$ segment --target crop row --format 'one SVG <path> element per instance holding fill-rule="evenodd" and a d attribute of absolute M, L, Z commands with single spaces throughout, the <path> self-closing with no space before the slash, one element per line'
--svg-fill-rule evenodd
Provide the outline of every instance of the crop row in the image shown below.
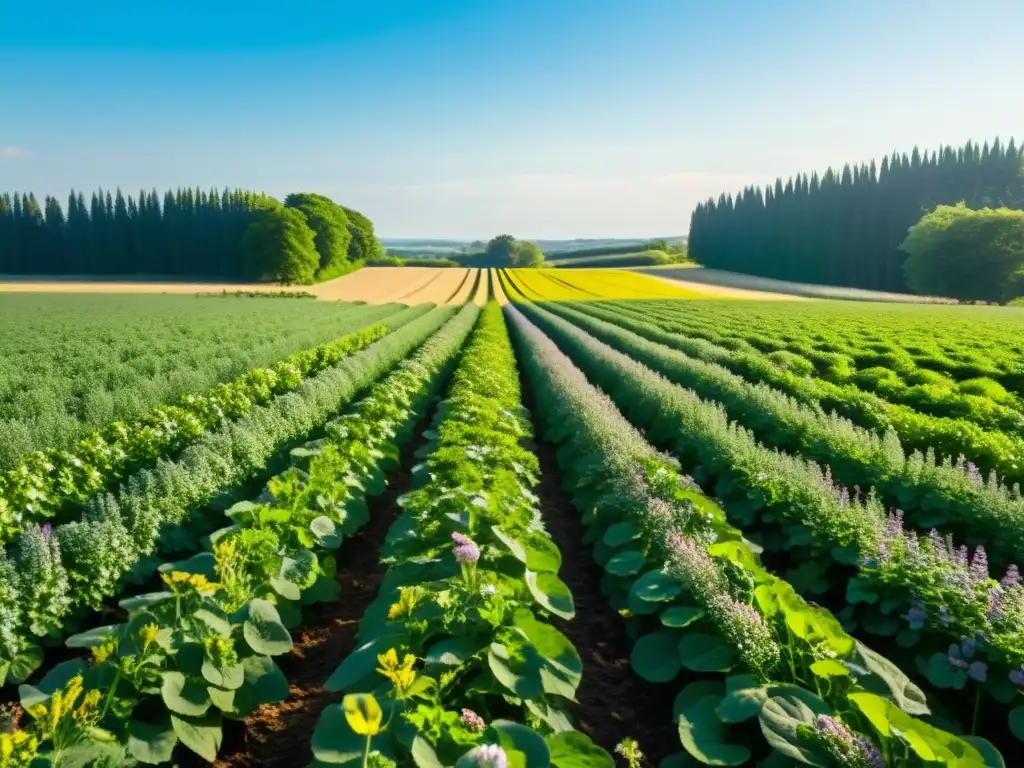
<path fill-rule="evenodd" d="M 365 496 L 383 491 L 385 473 L 397 463 L 399 447 L 412 437 L 414 424 L 422 418 L 480 312 L 470 305 L 433 335 L 344 415 L 328 425 L 326 437 L 293 451 L 295 465 L 270 481 L 258 502 L 237 503 L 226 513 L 232 523 L 209 536 L 209 550 L 183 561 L 160 566 L 165 589 L 122 601 L 128 621 L 68 638 L 69 647 L 90 649 L 91 659 L 65 662 L 52 669 L 37 686 L 21 686 L 22 705 L 33 721 L 10 746 L 85 765 L 104 757 L 110 765 L 125 757 L 151 764 L 170 762 L 178 742 L 212 763 L 221 745 L 223 719 L 238 719 L 260 704 L 283 700 L 288 694 L 287 682 L 271 658 L 292 649 L 289 628 L 301 624 L 303 604 L 340 599 L 334 550 L 368 519 Z"/>
<path fill-rule="evenodd" d="M 152 572 L 158 544 L 169 550 L 176 544 L 195 546 L 185 523 L 209 506 L 222 510 L 238 497 L 238 490 L 248 479 L 262 475 L 281 448 L 325 423 L 360 391 L 402 360 L 448 320 L 455 309 L 438 308 L 407 323 L 380 340 L 302 382 L 293 390 L 200 437 L 174 461 L 159 461 L 153 469 L 143 469 L 125 480 L 116 492 L 95 497 L 79 520 L 55 526 L 29 526 L 11 551 L 0 554 L 0 684 L 8 677 L 19 683 L 42 662 L 41 641 L 52 642 L 73 631 L 107 599 L 121 593 L 125 580 L 141 581 Z"/>
<path fill-rule="evenodd" d="M 1008 482 L 1017 482 L 1024 477 L 1024 439 L 1018 436 L 985 429 L 966 419 L 941 417 L 920 413 L 905 405 L 895 405 L 852 384 L 837 384 L 809 375 L 792 371 L 756 351 L 727 349 L 705 339 L 687 337 L 686 329 L 660 319 L 653 313 L 629 304 L 574 303 L 572 308 L 614 324 L 652 341 L 709 363 L 717 364 L 753 383 L 764 383 L 811 407 L 820 406 L 823 411 L 834 411 L 859 426 L 883 435 L 889 428 L 894 429 L 906 449 L 926 452 L 930 449 L 943 456 L 962 456 L 976 465 L 983 474 L 995 471 Z"/>
<path fill-rule="evenodd" d="M 1024 614 L 1024 594 L 1016 566 L 1011 566 L 999 582 L 989 577 L 985 550 L 980 548 L 972 555 L 935 533 L 924 538 L 903 529 L 900 513 L 888 516 L 871 493 L 865 499 L 834 484 L 831 473 L 813 462 L 764 447 L 747 431 L 729 419 L 720 405 L 702 400 L 694 391 L 675 385 L 639 362 L 612 349 L 566 321 L 534 305 L 523 305 L 522 310 L 535 321 L 655 444 L 670 449 L 703 487 L 722 499 L 731 519 L 746 530 L 764 525 L 759 539 L 769 554 L 790 568 L 788 576 L 801 590 L 833 604 L 851 629 L 857 627 L 885 639 L 887 654 L 913 647 L 913 663 L 936 688 L 960 690 L 970 683 L 975 706 L 986 705 L 1020 737 L 1024 710 L 1009 705 L 1021 702 Z M 965 698 L 946 694 L 941 698 L 954 716 L 969 723 L 977 716 L 957 711 Z"/>
<path fill-rule="evenodd" d="M 674 307 L 658 302 L 627 308 L 633 311 L 642 311 L 662 327 L 671 328 L 680 333 L 699 336 L 709 343 L 711 337 L 717 338 L 719 344 L 741 352 L 763 357 L 778 367 L 800 375 L 815 376 L 820 382 L 840 386 L 854 386 L 883 398 L 888 403 L 901 405 L 920 413 L 967 422 L 987 430 L 998 430 L 1017 436 L 1024 433 L 1024 419 L 1021 400 L 992 377 L 978 376 L 960 381 L 926 366 L 936 364 L 931 356 L 915 357 L 899 346 L 866 342 L 867 347 L 842 352 L 809 350 L 794 352 L 787 349 L 765 352 L 749 342 L 738 329 L 734 335 L 723 336 L 720 328 L 707 327 L 705 320 L 686 316 Z M 752 330 L 747 325 L 747 333 L 765 333 L 762 329 Z"/>
<path fill-rule="evenodd" d="M 631 657 L 635 671 L 647 680 L 680 686 L 671 717 L 678 726 L 681 743 L 691 758 L 709 765 L 789 765 L 906 766 L 928 764 L 995 766 L 1003 764 L 991 744 L 979 739 L 963 739 L 923 721 L 929 710 L 923 693 L 893 664 L 848 635 L 832 613 L 803 601 L 787 583 L 776 578 L 758 564 L 754 548 L 726 519 L 721 509 L 680 473 L 677 465 L 656 451 L 552 341 L 512 306 L 506 309 L 527 378 L 533 387 L 545 438 L 557 445 L 564 485 L 587 526 L 586 539 L 606 574 L 602 585 L 638 637 Z"/>
<path fill-rule="evenodd" d="M 116 422 L 83 438 L 73 449 L 35 451 L 23 457 L 14 468 L 0 475 L 0 545 L 10 543 L 28 525 L 56 517 L 59 522 L 120 479 L 162 459 L 172 459 L 200 436 L 248 413 L 251 409 L 295 389 L 307 378 L 313 376 L 427 311 L 429 307 L 417 307 L 400 312 L 326 344 L 297 352 L 269 367 L 252 369 L 233 381 L 219 384 L 207 392 L 184 395 L 176 404 L 158 406 L 143 417 L 130 422 Z"/>
<path fill-rule="evenodd" d="M 126 294 L 6 293 L 0 311 L 4 332 L 0 345 L 0 471 L 10 470 L 25 453 L 49 448 L 70 449 L 84 436 L 114 421 L 140 418 L 155 406 L 176 401 L 183 394 L 206 391 L 220 382 L 231 380 L 252 368 L 267 366 L 297 350 L 321 345 L 400 310 L 401 306 L 377 307 L 346 302 L 257 301 L 234 298 L 208 302 L 191 295 Z"/>
<path fill-rule="evenodd" d="M 379 756 L 424 768 L 467 764 L 511 765 L 612 767 L 611 757 L 572 727 L 564 705 L 573 699 L 583 670 L 580 656 L 567 638 L 544 619 L 550 613 L 567 619 L 575 615 L 571 593 L 557 576 L 561 555 L 543 529 L 534 492 L 539 470 L 535 457 L 520 444 L 531 433 L 528 416 L 522 408 L 515 362 L 500 309 L 490 303 L 461 358 L 447 399 L 441 404 L 414 476 L 415 489 L 398 500 L 404 512 L 390 529 L 381 555 L 389 567 L 376 602 L 364 613 L 358 636 L 364 644 L 344 661 L 327 682 L 326 689 L 346 693 L 343 704 L 329 706 L 322 715 L 311 744 L 318 764 L 359 764 L 362 755 Z"/>
<path fill-rule="evenodd" d="M 597 318 L 554 303 L 548 309 L 677 384 L 691 389 L 700 396 L 721 404 L 730 418 L 751 430 L 765 445 L 815 460 L 823 466 L 829 466 L 837 482 L 848 487 L 874 488 L 884 501 L 905 510 L 909 522 L 924 528 L 934 527 L 974 544 L 984 544 L 994 565 L 1008 567 L 1024 549 L 1024 501 L 1019 488 L 1008 489 L 991 479 L 986 483 L 977 471 L 963 462 L 954 465 L 947 457 L 940 464 L 931 452 L 908 455 L 892 429 L 881 437 L 840 417 L 803 404 L 763 384 L 753 384 L 719 365 L 694 358 Z"/>
<path fill-rule="evenodd" d="M 849 324 L 849 308 L 833 304 L 816 307 L 785 305 L 783 311 L 758 308 L 737 313 L 736 308 L 707 306 L 708 311 L 694 312 L 691 308 L 648 302 L 645 308 L 674 323 L 685 325 L 689 333 L 741 351 L 758 351 L 797 371 L 815 371 L 819 376 L 838 383 L 853 382 L 891 398 L 938 415 L 961 416 L 977 420 L 983 426 L 1021 427 L 1014 414 L 1020 411 L 1024 369 L 1020 363 L 1019 324 L 985 310 L 912 308 L 884 308 Z"/>

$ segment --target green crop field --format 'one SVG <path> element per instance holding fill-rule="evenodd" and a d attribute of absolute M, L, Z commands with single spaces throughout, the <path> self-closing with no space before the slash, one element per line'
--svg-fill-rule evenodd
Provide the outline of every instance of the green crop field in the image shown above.
<path fill-rule="evenodd" d="M 497 301 L 446 306 L 373 305 L 295 298 L 116 295 L 3 295 L 0 382 L 0 766 L 259 765 L 610 767 L 703 765 L 998 768 L 1012 764 L 1024 741 L 1024 591 L 1018 567 L 1024 544 L 1024 311 L 1012 308 L 809 301 L 712 300 L 627 271 L 557 270 L 558 300 L 543 300 L 536 273 L 490 270 L 482 284 Z"/>

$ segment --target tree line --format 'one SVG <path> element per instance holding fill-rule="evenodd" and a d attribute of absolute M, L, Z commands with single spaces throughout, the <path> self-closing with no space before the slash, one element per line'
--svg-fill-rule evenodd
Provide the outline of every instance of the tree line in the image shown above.
<path fill-rule="evenodd" d="M 307 283 L 345 273 L 358 262 L 382 254 L 370 219 L 321 195 L 302 193 L 290 194 L 283 203 L 264 194 L 240 189 L 209 190 L 181 188 L 159 195 L 156 190 L 140 192 L 137 197 L 97 189 L 88 200 L 82 192 L 71 191 L 65 209 L 56 198 L 47 195 L 41 203 L 33 193 L 0 194 L 0 274 L 54 276 L 148 276 L 242 280 L 274 280 L 282 282 Z"/>
<path fill-rule="evenodd" d="M 698 205 L 692 215 L 689 240 L 690 257 L 704 266 L 781 279 L 899 292 L 908 289 L 904 270 L 907 253 L 899 248 L 912 226 L 937 206 L 964 203 L 969 208 L 1024 208 L 1024 146 L 1018 147 L 1013 139 L 1005 146 L 998 138 L 990 145 L 969 142 L 960 148 L 943 147 L 931 153 L 915 148 L 910 155 L 894 153 L 877 164 L 845 165 L 840 172 L 828 167 L 824 174 L 797 174 L 784 184 L 781 178 L 763 189 L 751 185 L 734 196 L 727 193 Z"/>

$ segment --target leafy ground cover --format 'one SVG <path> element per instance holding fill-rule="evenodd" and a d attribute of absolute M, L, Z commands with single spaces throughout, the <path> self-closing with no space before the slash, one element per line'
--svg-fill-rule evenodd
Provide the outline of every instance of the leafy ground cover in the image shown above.
<path fill-rule="evenodd" d="M 334 550 L 367 520 L 366 496 L 383 490 L 385 474 L 395 463 L 398 445 L 408 439 L 480 312 L 471 304 L 447 323 L 345 414 L 328 426 L 326 436 L 292 452 L 294 466 L 272 479 L 257 501 L 234 504 L 227 512 L 227 525 L 209 535 L 205 552 L 160 567 L 164 589 L 121 601 L 128 621 L 91 630 L 68 640 L 69 647 L 90 649 L 89 661 L 75 659 L 59 664 L 34 685 L 21 687 L 21 703 L 32 723 L 21 729 L 21 749 L 37 751 L 49 761 L 74 760 L 83 765 L 102 758 L 112 765 L 135 760 L 153 764 L 172 760 L 177 745 L 212 762 L 221 748 L 224 722 L 242 717 L 259 705 L 278 702 L 288 696 L 287 682 L 272 659 L 292 649 L 290 630 L 302 623 L 302 606 L 339 599 Z M 437 317 L 450 318 L 452 313 L 439 311 Z"/>
<path fill-rule="evenodd" d="M 990 577 L 984 547 L 970 557 L 941 535 L 920 536 L 903 528 L 901 515 L 889 516 L 873 496 L 862 497 L 835 484 L 829 472 L 804 459 L 770 450 L 756 443 L 751 434 L 730 423 L 720 406 L 704 400 L 535 305 L 523 305 L 523 310 L 540 325 L 655 443 L 672 451 L 705 489 L 721 498 L 733 522 L 762 544 L 775 565 L 801 590 L 834 609 L 855 634 L 885 639 L 881 649 L 889 656 L 909 652 L 909 662 L 902 666 L 940 695 L 942 722 L 957 722 L 970 734 L 987 727 L 998 742 L 1019 726 L 1018 647 L 1024 610 L 1019 578 L 1015 565 L 998 581 Z M 970 697 L 958 693 L 969 684 Z M 979 716 L 979 711 L 993 715 L 991 721 Z"/>
<path fill-rule="evenodd" d="M 90 432 L 113 422 L 137 419 L 157 405 L 168 404 L 187 394 L 204 392 L 253 368 L 266 366 L 297 351 L 328 342 L 401 309 L 398 305 L 384 311 L 353 304 L 308 302 L 296 299 L 267 302 L 236 298 L 208 302 L 194 296 L 41 294 L 5 293 L 0 300 L 0 468 L 10 469 L 25 452 L 50 448 L 67 448 Z"/>
<path fill-rule="evenodd" d="M 845 633 L 836 617 L 801 600 L 789 585 L 758 566 L 754 548 L 727 522 L 721 509 L 641 436 L 552 342 L 513 307 L 507 310 L 522 360 L 541 407 L 545 438 L 557 443 L 565 482 L 588 529 L 586 537 L 606 574 L 602 585 L 637 637 L 632 663 L 638 674 L 652 681 L 675 685 L 679 691 L 673 711 L 664 715 L 677 723 L 681 743 L 689 757 L 705 764 L 728 765 L 808 763 L 814 765 L 917 765 L 920 760 L 982 766 L 995 751 L 987 742 L 953 737 L 918 718 L 929 713 L 925 695 L 896 666 Z"/>
<path fill-rule="evenodd" d="M 0 545 L 7 544 L 28 525 L 54 518 L 59 521 L 78 512 L 79 507 L 120 479 L 160 460 L 172 459 L 203 434 L 299 386 L 303 380 L 330 367 L 347 355 L 364 347 L 430 310 L 428 305 L 397 312 L 387 312 L 384 322 L 375 322 L 331 342 L 294 353 L 266 368 L 254 368 L 233 381 L 225 382 L 204 393 L 189 393 L 173 404 L 159 406 L 137 420 L 115 422 L 83 438 L 68 449 L 35 451 L 21 457 L 14 468 L 0 475 Z M 366 314 L 370 320 L 378 313 L 371 310 Z"/>
<path fill-rule="evenodd" d="M 937 416 L 919 411 L 909 406 L 890 402 L 874 393 L 862 390 L 853 382 L 838 384 L 819 377 L 805 367 L 793 366 L 788 355 L 774 358 L 755 349 L 727 346 L 688 334 L 687 327 L 661 315 L 658 308 L 638 303 L 575 302 L 568 306 L 702 361 L 719 365 L 753 383 L 762 383 L 808 405 L 819 406 L 825 412 L 834 411 L 857 425 L 883 436 L 891 427 L 906 449 L 926 452 L 930 449 L 940 456 L 963 457 L 978 466 L 983 476 L 994 470 L 1007 482 L 1016 482 L 1024 465 L 1024 441 L 1014 424 L 1021 416 L 1014 409 L 1003 409 L 1010 432 L 985 428 L 979 421 L 960 416 Z M 989 402 L 982 412 L 993 410 Z"/>
<path fill-rule="evenodd" d="M 121 593 L 126 580 L 145 580 L 160 562 L 155 553 L 195 548 L 197 539 L 187 522 L 202 531 L 202 522 L 216 517 L 245 491 L 246 482 L 265 475 L 279 451 L 324 424 L 359 392 L 417 348 L 453 315 L 455 308 L 438 308 L 406 324 L 387 336 L 302 382 L 297 388 L 200 437 L 174 461 L 162 461 L 127 478 L 115 492 L 94 497 L 80 519 L 54 526 L 29 526 L 13 549 L 0 558 L 0 611 L 4 631 L 0 636 L 0 673 L 16 681 L 24 680 L 43 661 L 42 642 L 54 643 L 94 617 L 106 600 Z"/>

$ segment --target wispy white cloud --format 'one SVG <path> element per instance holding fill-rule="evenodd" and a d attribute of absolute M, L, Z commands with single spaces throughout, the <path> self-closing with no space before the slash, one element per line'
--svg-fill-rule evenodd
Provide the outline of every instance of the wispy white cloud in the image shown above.
<path fill-rule="evenodd" d="M 0 146 L 0 157 L 7 158 L 17 158 L 30 156 L 32 154 L 30 150 L 26 148 L 17 146 Z"/>

